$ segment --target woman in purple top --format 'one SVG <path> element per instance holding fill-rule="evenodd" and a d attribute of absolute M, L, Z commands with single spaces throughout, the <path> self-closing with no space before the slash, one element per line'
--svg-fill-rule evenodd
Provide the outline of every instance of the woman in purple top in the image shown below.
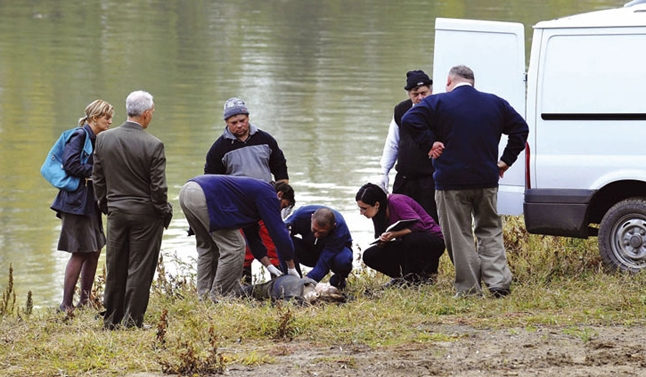
<path fill-rule="evenodd" d="M 388 195 L 377 185 L 369 183 L 362 186 L 356 194 L 356 200 L 362 215 L 373 220 L 375 236 L 379 240 L 375 245 L 370 247 L 363 252 L 363 260 L 366 265 L 389 276 L 393 279 L 389 285 L 433 283 L 437 275 L 439 260 L 445 248 L 443 237 L 439 226 L 416 201 L 406 195 L 394 194 Z M 400 229 L 394 230 L 386 229 L 398 221 L 415 219 L 416 221 Z"/>

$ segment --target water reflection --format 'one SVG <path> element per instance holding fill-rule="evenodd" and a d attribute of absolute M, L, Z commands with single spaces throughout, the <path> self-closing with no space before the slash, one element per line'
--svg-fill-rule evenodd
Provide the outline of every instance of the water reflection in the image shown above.
<path fill-rule="evenodd" d="M 432 73 L 433 18 L 452 17 L 519 21 L 529 27 L 538 21 L 589 10 L 623 5 L 622 1 L 586 0 L 582 1 L 552 0 L 541 2 L 522 0 L 435 1 L 324 1 L 297 0 L 189 2 L 92 0 L 85 2 L 39 0 L 27 2 L 0 2 L 0 221 L 0 288 L 5 287 L 9 263 L 13 264 L 20 303 L 31 288 L 37 305 L 53 305 L 59 300 L 67 254 L 55 250 L 60 224 L 49 207 L 56 193 L 37 173 L 47 150 L 61 131 L 74 125 L 86 103 L 100 97 L 115 105 L 114 127 L 125 119 L 123 100 L 131 90 L 144 89 L 154 94 L 157 107 L 150 131 L 166 143 L 169 194 L 175 208 L 175 217 L 164 237 L 162 252 L 187 261 L 194 257 L 194 240 L 185 236 L 186 223 L 176 202 L 180 186 L 189 178 L 202 172 L 206 151 L 223 130 L 222 102 L 231 96 L 241 96 L 249 106 L 253 123 L 275 136 L 287 156 L 290 176 L 299 204 L 321 203 L 339 209 L 345 216 L 358 249 L 372 239 L 372 222 L 358 215 L 353 194 L 364 183 L 377 176 L 379 157 L 394 105 L 406 96 L 402 88 L 406 70 L 420 68 Z M 527 28 L 528 45 L 532 34 Z"/>

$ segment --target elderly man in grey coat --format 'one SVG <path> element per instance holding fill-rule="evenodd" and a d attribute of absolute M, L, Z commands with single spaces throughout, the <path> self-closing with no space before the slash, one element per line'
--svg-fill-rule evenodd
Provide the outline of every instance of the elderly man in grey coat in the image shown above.
<path fill-rule="evenodd" d="M 143 91 L 134 91 L 126 98 L 127 121 L 117 128 L 105 131 L 98 135 L 95 149 L 93 179 L 95 191 L 101 211 L 107 214 L 107 238 L 106 261 L 107 274 L 105 286 L 104 305 L 106 309 L 104 317 L 104 328 L 113 329 L 119 325 L 142 327 L 144 315 L 148 305 L 150 288 L 158 260 L 164 226 L 168 227 L 172 214 L 172 208 L 167 199 L 167 187 L 165 173 L 166 161 L 163 142 L 146 132 L 155 110 L 152 94 Z"/>

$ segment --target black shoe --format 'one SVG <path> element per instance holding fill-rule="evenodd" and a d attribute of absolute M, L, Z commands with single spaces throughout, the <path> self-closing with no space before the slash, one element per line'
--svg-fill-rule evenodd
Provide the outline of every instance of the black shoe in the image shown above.
<path fill-rule="evenodd" d="M 493 297 L 496 298 L 502 298 L 510 294 L 511 293 L 510 289 L 504 288 L 490 288 L 489 290 Z"/>
<path fill-rule="evenodd" d="M 339 278 L 339 276 L 335 274 L 330 277 L 329 282 L 330 284 L 340 290 L 341 290 L 345 289 L 346 285 L 346 279 L 344 278 Z"/>

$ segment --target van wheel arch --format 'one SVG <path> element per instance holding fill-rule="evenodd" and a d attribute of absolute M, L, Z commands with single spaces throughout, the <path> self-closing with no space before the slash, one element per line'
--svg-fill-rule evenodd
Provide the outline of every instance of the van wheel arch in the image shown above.
<path fill-rule="evenodd" d="M 612 206 L 604 215 L 601 222 L 598 237 L 599 251 L 605 265 L 612 270 L 618 270 L 632 272 L 636 272 L 646 269 L 646 197 L 633 197 L 619 202 Z"/>

